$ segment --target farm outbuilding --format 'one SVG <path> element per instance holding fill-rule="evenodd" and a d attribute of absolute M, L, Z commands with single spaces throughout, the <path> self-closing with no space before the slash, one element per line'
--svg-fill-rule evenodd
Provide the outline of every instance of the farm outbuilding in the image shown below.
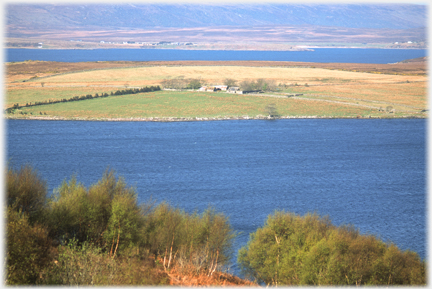
<path fill-rule="evenodd" d="M 197 90 L 200 91 L 211 91 L 211 92 L 215 91 L 215 87 L 213 86 L 203 86 Z"/>
<path fill-rule="evenodd" d="M 204 86 L 199 89 L 199 91 L 209 91 L 213 92 L 218 91 L 227 91 L 227 86 L 221 85 L 218 85 L 214 86 Z"/>
<path fill-rule="evenodd" d="M 216 85 L 215 88 L 215 90 L 227 91 L 228 86 L 224 85 Z"/>
<path fill-rule="evenodd" d="M 227 90 L 227 92 L 232 93 L 242 94 L 242 91 L 239 90 L 239 87 L 229 87 Z"/>

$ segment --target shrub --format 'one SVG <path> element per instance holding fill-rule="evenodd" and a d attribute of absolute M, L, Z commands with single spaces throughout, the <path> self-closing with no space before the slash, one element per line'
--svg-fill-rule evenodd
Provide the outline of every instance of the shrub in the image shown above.
<path fill-rule="evenodd" d="M 114 172 L 107 170 L 100 181 L 96 184 L 87 189 L 73 177 L 69 182 L 63 181 L 62 185 L 55 191 L 49 203 L 49 215 L 51 236 L 61 242 L 69 239 L 74 238 L 80 243 L 88 241 L 99 246 L 103 249 L 110 250 L 113 255 L 119 249 L 125 248 L 133 243 L 137 243 L 137 238 L 139 227 L 141 226 L 140 213 L 134 189 L 127 187 L 123 179 L 121 178 L 116 179 Z"/>
<path fill-rule="evenodd" d="M 315 214 L 307 214 L 304 218 L 290 213 L 276 212 L 269 216 L 264 226 L 250 235 L 250 239 L 247 245 L 240 249 L 238 256 L 238 261 L 244 273 L 253 278 L 268 285 L 412 285 L 418 285 L 425 284 L 425 264 L 414 252 L 402 252 L 394 245 L 385 243 L 373 236 L 362 235 L 352 226 L 335 227 L 327 217 L 321 218 Z"/>
<path fill-rule="evenodd" d="M 138 207 L 135 189 L 127 186 L 122 178 L 117 178 L 112 170 L 107 170 L 99 181 L 88 189 L 73 176 L 69 181 L 63 181 L 50 198 L 46 199 L 46 185 L 29 165 L 18 172 L 8 168 L 7 183 L 8 187 L 7 232 L 7 284 L 113 285 L 138 285 L 167 284 L 167 275 L 154 266 L 162 259 L 160 267 L 167 271 L 175 264 L 185 271 L 210 274 L 228 264 L 232 251 L 232 242 L 235 235 L 226 217 L 210 208 L 202 214 L 189 214 L 163 203 L 156 205 L 145 203 Z M 34 221 L 30 223 L 31 216 L 38 216 Z"/>
<path fill-rule="evenodd" d="M 44 270 L 48 265 L 51 258 L 50 250 L 51 246 L 51 242 L 48 237 L 47 231 L 42 226 L 38 224 L 31 226 L 27 215 L 10 207 L 7 210 L 6 245 L 6 285 L 22 285 L 35 284 L 39 282 L 40 272 Z"/>
<path fill-rule="evenodd" d="M 157 256 L 162 258 L 163 265 L 167 270 L 175 262 L 179 265 L 182 270 L 199 272 L 206 269 L 209 275 L 218 268 L 221 268 L 228 264 L 232 251 L 232 242 L 235 235 L 226 217 L 222 214 L 218 214 L 212 209 L 208 209 L 201 215 L 195 214 L 188 214 L 181 210 L 162 203 L 154 208 L 149 214 L 147 223 L 145 229 L 150 251 Z"/>
<path fill-rule="evenodd" d="M 6 177 L 7 204 L 15 209 L 28 215 L 30 224 L 33 224 L 37 221 L 43 222 L 43 219 L 46 206 L 47 194 L 47 188 L 46 181 L 42 179 L 38 172 L 29 165 L 22 165 L 19 170 L 13 169 L 12 167 L 8 166 Z"/>
<path fill-rule="evenodd" d="M 58 260 L 54 263 L 56 264 L 45 277 L 46 277 L 46 284 L 65 285 L 75 286 L 84 285 L 96 285 L 98 279 L 102 279 L 104 275 L 108 282 L 110 281 L 115 270 L 115 261 L 107 255 L 101 254 L 100 249 L 85 242 L 78 247 L 77 240 L 72 239 L 65 245 L 59 247 L 59 251 Z"/>
<path fill-rule="evenodd" d="M 59 254 L 54 266 L 42 273 L 46 285 L 92 286 L 99 285 L 105 286 L 122 285 L 162 285 L 168 283 L 167 276 L 158 272 L 159 271 L 149 259 L 143 259 L 136 256 L 127 256 L 127 258 L 112 258 L 98 247 L 85 242 L 79 246 L 77 240 L 72 239 L 65 245 L 59 247 Z"/>
<path fill-rule="evenodd" d="M 191 79 L 187 85 L 186 89 L 197 89 L 201 87 L 202 85 L 201 81 L 198 79 Z"/>
<path fill-rule="evenodd" d="M 81 241 L 85 241 L 85 230 L 87 222 L 88 203 L 86 199 L 86 189 L 82 184 L 77 182 L 76 177 L 72 177 L 69 183 L 63 181 L 62 185 L 57 189 L 54 192 L 49 202 L 49 220 L 50 236 L 62 243 L 67 239 L 76 238 Z"/>
<path fill-rule="evenodd" d="M 277 86 L 273 80 L 269 79 L 256 79 L 258 80 L 254 81 L 245 80 L 240 83 L 240 86 L 241 90 L 245 91 L 258 90 L 268 91 L 272 91 L 276 90 Z"/>

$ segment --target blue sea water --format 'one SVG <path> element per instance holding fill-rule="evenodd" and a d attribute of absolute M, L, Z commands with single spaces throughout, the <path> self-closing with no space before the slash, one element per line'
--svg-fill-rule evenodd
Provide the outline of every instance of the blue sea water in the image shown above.
<path fill-rule="evenodd" d="M 71 50 L 33 49 L 6 49 L 6 62 L 17 62 L 29 60 L 68 62 L 109 61 L 164 61 L 187 60 L 205 60 L 214 61 L 247 60 L 270 61 L 293 61 L 308 62 L 331 63 L 335 62 L 340 63 L 376 63 L 380 64 L 393 63 L 409 59 L 426 56 L 426 50 L 420 49 L 376 49 L 342 48 L 317 48 L 312 51 L 233 51 L 225 50 L 221 51 L 215 50 L 187 50 L 165 49 L 119 49 Z"/>
<path fill-rule="evenodd" d="M 426 180 L 425 139 L 426 119 L 363 120 L 351 119 L 292 119 L 275 121 L 255 120 L 242 120 L 195 122 L 119 122 L 6 120 L 7 159 L 14 167 L 29 162 L 46 178 L 50 191 L 59 186 L 63 180 L 76 174 L 78 180 L 89 186 L 100 178 L 109 165 L 132 186 L 136 187 L 140 201 L 146 201 L 151 197 L 158 202 L 164 201 L 190 212 L 197 210 L 201 212 L 210 205 L 228 216 L 234 229 L 241 233 L 235 244 L 235 251 L 246 244 L 249 234 L 264 224 L 267 216 L 277 210 L 284 210 L 302 215 L 311 212 L 329 216 L 335 225 L 352 224 L 362 232 L 376 235 L 387 241 L 393 241 L 400 249 L 416 251 L 422 258 L 426 258 Z M 236 264 L 232 272 L 239 274 Z"/>

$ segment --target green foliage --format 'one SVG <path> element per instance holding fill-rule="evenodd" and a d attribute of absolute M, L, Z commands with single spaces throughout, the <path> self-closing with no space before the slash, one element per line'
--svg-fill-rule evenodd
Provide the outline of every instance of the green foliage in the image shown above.
<path fill-rule="evenodd" d="M 198 272 L 201 270 L 206 270 L 211 274 L 218 266 L 222 267 L 228 264 L 232 251 L 232 242 L 235 235 L 226 217 L 222 214 L 218 214 L 212 209 L 207 209 L 202 215 L 186 213 L 178 208 L 174 208 L 165 203 L 161 203 L 150 212 L 146 228 L 147 243 L 152 253 L 162 258 L 164 267 L 168 269 L 174 261 L 184 270 L 194 270 Z"/>
<path fill-rule="evenodd" d="M 50 248 L 51 244 L 46 229 L 37 224 L 33 226 L 30 223 L 27 215 L 10 207 L 7 208 L 6 247 L 6 285 L 22 285 L 35 284 L 39 282 L 39 274 L 48 264 L 51 258 Z"/>
<path fill-rule="evenodd" d="M 270 116 L 268 117 L 276 117 L 276 118 L 280 116 L 278 112 L 275 104 L 273 103 L 269 104 L 268 104 L 265 109 L 267 114 Z"/>
<path fill-rule="evenodd" d="M 100 181 L 96 184 L 87 189 L 73 177 L 69 182 L 63 181 L 62 185 L 55 191 L 49 203 L 49 224 L 51 236 L 61 242 L 75 237 L 79 243 L 88 242 L 99 246 L 101 249 L 110 251 L 111 255 L 115 255 L 117 251 L 128 247 L 132 244 L 137 243 L 139 229 L 142 224 L 139 206 L 137 204 L 135 189 L 128 187 L 122 178 L 116 179 L 114 172 L 107 170 Z"/>
<path fill-rule="evenodd" d="M 32 224 L 38 221 L 42 221 L 44 210 L 46 205 L 47 189 L 46 181 L 41 178 L 36 170 L 27 164 L 23 166 L 18 170 L 16 170 L 8 166 L 6 178 L 7 204 L 16 209 L 14 210 L 21 211 L 28 215 L 29 221 Z"/>
<path fill-rule="evenodd" d="M 118 193 L 114 195 L 111 206 L 111 215 L 108 224 L 106 233 L 103 235 L 108 245 L 111 241 L 110 255 L 115 256 L 119 248 L 124 249 L 138 242 L 138 233 L 141 226 L 140 211 L 137 202 L 135 192 L 131 189 L 123 187 L 119 191 Z M 121 182 L 118 186 L 122 186 Z"/>
<path fill-rule="evenodd" d="M 185 79 L 184 80 L 184 76 L 177 76 L 179 77 L 168 79 L 166 79 L 161 82 L 161 84 L 163 88 L 174 89 L 185 89 L 190 81 L 191 80 Z"/>
<path fill-rule="evenodd" d="M 162 285 L 167 283 L 166 277 L 159 274 L 155 271 L 155 266 L 150 262 L 145 262 L 140 258 L 136 256 L 129 256 L 126 258 L 113 258 L 106 254 L 98 247 L 85 242 L 79 245 L 76 239 L 72 239 L 65 245 L 59 247 L 58 259 L 49 271 L 44 271 L 45 284 L 54 285 L 84 286 L 99 285 L 105 286 L 120 285 Z"/>
<path fill-rule="evenodd" d="M 201 81 L 198 79 L 191 79 L 188 84 L 186 88 L 191 89 L 197 89 L 201 87 L 202 85 Z"/>
<path fill-rule="evenodd" d="M 56 190 L 54 192 L 49 202 L 49 207 L 48 211 L 49 219 L 50 236 L 62 242 L 66 239 L 72 238 L 76 238 L 81 241 L 85 241 L 85 234 L 88 212 L 87 192 L 85 186 L 77 182 L 76 177 L 73 177 L 69 182 L 63 181 L 62 185 Z"/>
<path fill-rule="evenodd" d="M 17 171 L 8 168 L 7 179 L 8 188 L 7 229 L 7 284 L 102 285 L 147 285 L 166 284 L 168 280 L 166 275 L 160 273 L 160 269 L 169 270 L 174 264 L 180 266 L 181 270 L 200 272 L 206 269 L 209 275 L 229 263 L 234 234 L 227 218 L 211 209 L 206 210 L 203 214 L 189 214 L 163 203 L 156 206 L 150 203 L 138 205 L 135 189 L 127 186 L 123 178 L 117 178 L 112 170 L 107 170 L 99 181 L 88 189 L 73 176 L 69 181 L 63 181 L 50 198 L 46 200 L 46 185 L 29 165 Z M 38 212 L 39 217 L 30 222 L 30 216 L 36 216 L 33 212 Z M 157 262 L 160 257 L 163 261 L 158 268 Z M 34 197 L 41 196 L 41 202 Z"/>
<path fill-rule="evenodd" d="M 164 88 L 173 89 L 196 89 L 201 88 L 202 84 L 200 79 L 185 79 L 182 75 L 178 77 L 169 79 L 162 80 L 161 84 Z"/>
<path fill-rule="evenodd" d="M 269 285 L 418 285 L 425 284 L 425 265 L 414 252 L 402 252 L 395 246 L 386 244 L 373 236 L 359 234 L 358 230 L 350 226 L 335 227 L 327 217 L 321 218 L 315 214 L 307 214 L 304 218 L 290 213 L 277 212 L 269 216 L 264 226 L 251 234 L 248 244 L 239 250 L 238 261 L 245 274 Z"/>
<path fill-rule="evenodd" d="M 276 90 L 277 87 L 274 81 L 270 79 L 256 79 L 258 80 L 254 81 L 245 80 L 240 83 L 240 86 L 241 90 L 246 91 L 258 90 L 267 91 L 272 91 Z"/>
<path fill-rule="evenodd" d="M 55 264 L 47 275 L 46 283 L 56 285 L 68 285 L 72 286 L 87 285 L 93 285 L 97 284 L 96 280 L 102 276 L 100 275 L 106 275 L 109 279 L 115 269 L 115 263 L 112 259 L 105 255 L 101 254 L 100 249 L 85 242 L 79 246 L 77 240 L 72 239 L 64 245 L 59 247 L 58 260 L 55 261 Z"/>

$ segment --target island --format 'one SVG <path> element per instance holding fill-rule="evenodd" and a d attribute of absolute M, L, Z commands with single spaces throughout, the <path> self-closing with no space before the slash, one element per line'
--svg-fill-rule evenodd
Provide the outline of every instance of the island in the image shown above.
<path fill-rule="evenodd" d="M 6 76 L 6 98 L 4 102 L 4 117 L 12 119 L 85 120 L 118 121 L 190 121 L 244 119 L 309 118 L 427 118 L 427 61 L 426 56 L 391 64 L 331 63 L 319 63 L 276 61 L 122 61 L 105 61 L 72 63 L 66 62 L 38 61 L 10 62 L 5 64 Z"/>

